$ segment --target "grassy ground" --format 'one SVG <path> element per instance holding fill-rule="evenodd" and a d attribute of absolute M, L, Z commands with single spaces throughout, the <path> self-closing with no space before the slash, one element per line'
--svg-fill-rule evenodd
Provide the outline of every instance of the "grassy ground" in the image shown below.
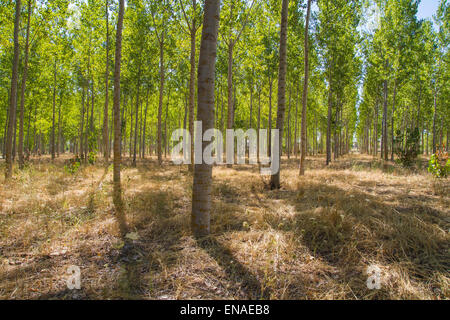
<path fill-rule="evenodd" d="M 297 176 L 297 159 L 284 159 L 282 175 L 283 189 L 278 191 L 267 190 L 267 180 L 258 174 L 257 168 L 248 166 L 222 167 L 214 169 L 212 236 L 202 241 L 196 240 L 189 232 L 191 188 L 192 177 L 185 168 L 166 164 L 161 170 L 154 159 L 139 163 L 137 168 L 125 167 L 122 174 L 125 193 L 126 212 L 135 240 L 121 242 L 112 214 L 112 169 L 106 170 L 100 165 L 84 167 L 71 176 L 64 168 L 64 159 L 59 159 L 52 165 L 48 159 L 35 160 L 22 172 L 17 171 L 13 181 L 6 183 L 0 177 L 0 299 L 423 299 L 450 299 L 450 250 L 449 246 L 450 214 L 449 181 L 436 182 L 423 168 L 413 172 L 360 155 L 352 155 L 332 164 L 329 168 L 323 167 L 323 158 L 308 158 L 309 169 L 304 179 Z M 70 291 L 66 287 L 67 269 L 71 264 L 81 267 L 82 290 Z M 367 267 L 376 264 L 381 270 L 381 290 L 369 290 L 366 285 Z"/>

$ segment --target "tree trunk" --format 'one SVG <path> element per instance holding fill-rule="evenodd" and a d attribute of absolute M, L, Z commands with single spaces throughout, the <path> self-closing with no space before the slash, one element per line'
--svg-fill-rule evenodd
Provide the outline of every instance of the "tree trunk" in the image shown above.
<path fill-rule="evenodd" d="M 168 116 L 168 110 L 170 102 L 170 90 L 171 88 L 169 87 L 167 102 L 165 110 L 164 130 L 164 156 L 167 160 L 168 144 L 167 128 Z"/>
<path fill-rule="evenodd" d="M 81 158 L 84 158 L 84 137 L 83 133 L 84 127 L 84 123 L 85 105 L 85 88 L 83 84 L 82 93 L 82 106 L 80 132 L 80 138 L 79 136 L 80 141 L 79 146 L 79 151 L 78 149 Z"/>
<path fill-rule="evenodd" d="M 142 160 L 142 138 L 143 120 L 143 110 L 142 101 L 140 101 L 139 110 L 140 110 L 139 123 L 139 131 L 138 142 L 139 146 L 138 151 L 138 155 Z"/>
<path fill-rule="evenodd" d="M 6 108 L 6 119 L 4 128 L 3 139 L 4 140 L 3 142 L 2 155 L 5 160 L 6 156 L 6 144 L 9 120 L 9 108 Z M 8 101 L 10 101 L 10 96 L 9 98 L 10 92 L 9 90 L 8 93 Z"/>
<path fill-rule="evenodd" d="M 125 90 L 124 89 L 123 100 L 123 107 L 121 111 L 121 118 L 120 116 L 121 122 L 121 153 L 124 157 L 125 156 L 126 150 L 126 146 L 127 142 L 126 138 L 127 136 L 126 132 L 127 124 L 127 111 L 126 113 L 127 107 L 127 94 Z M 113 120 L 113 127 L 114 125 L 114 118 Z"/>
<path fill-rule="evenodd" d="M 202 122 L 202 135 L 206 130 L 214 128 L 214 119 L 215 69 L 217 49 L 217 42 L 220 11 L 220 0 L 206 0 L 204 7 L 204 15 L 202 37 L 200 51 L 198 74 L 198 112 L 197 119 Z M 212 193 L 212 165 L 208 165 L 202 161 L 202 164 L 195 164 L 193 187 L 192 211 L 191 224 L 193 233 L 197 236 L 204 236 L 210 234 L 211 191 Z M 210 143 L 202 142 L 202 151 Z"/>
<path fill-rule="evenodd" d="M 375 105 L 375 112 L 374 127 L 373 136 L 374 134 L 373 140 L 374 150 L 373 154 L 376 158 L 378 155 L 378 124 L 379 110 L 378 99 Z"/>
<path fill-rule="evenodd" d="M 146 139 L 146 129 L 147 119 L 148 103 L 150 87 L 147 88 L 146 100 L 146 104 L 144 114 L 143 132 L 142 137 L 142 158 L 145 159 L 145 155 Z"/>
<path fill-rule="evenodd" d="M 14 127 L 13 140 L 13 150 L 12 154 L 13 158 L 13 162 L 15 161 L 16 153 L 16 146 L 17 130 L 17 119 L 16 119 L 14 123 Z M 16 110 L 16 114 L 15 118 L 17 118 L 17 110 Z M 16 109 L 17 109 L 17 103 L 16 105 Z"/>
<path fill-rule="evenodd" d="M 36 126 L 37 118 L 37 103 L 34 108 L 34 117 L 33 134 L 33 154 L 35 155 L 37 150 L 36 145 L 36 138 L 37 130 Z"/>
<path fill-rule="evenodd" d="M 393 100 L 392 118 L 391 121 L 391 161 L 394 161 L 394 129 L 395 111 L 396 102 L 397 88 L 397 82 L 395 79 L 394 83 Z"/>
<path fill-rule="evenodd" d="M 31 119 L 32 109 L 30 106 L 29 110 L 28 121 L 27 128 L 26 145 L 25 154 L 26 152 L 26 160 L 28 161 L 30 157 L 30 133 Z"/>
<path fill-rule="evenodd" d="M 271 154 L 272 138 L 271 134 L 272 124 L 272 98 L 273 84 L 273 80 L 269 78 L 269 105 L 268 124 L 268 155 L 270 158 Z"/>
<path fill-rule="evenodd" d="M 299 149 L 298 146 L 297 138 L 298 132 L 298 106 L 299 88 L 299 81 L 297 85 L 297 90 L 295 108 L 295 119 L 294 138 L 294 153 L 296 158 L 297 158 Z"/>
<path fill-rule="evenodd" d="M 90 122 L 88 138 L 89 153 L 92 152 L 94 152 L 94 146 L 91 137 L 94 133 L 94 102 L 95 100 L 94 79 L 92 79 L 92 88 L 91 105 Z"/>
<path fill-rule="evenodd" d="M 140 95 L 140 87 L 141 67 L 141 62 L 139 61 L 138 73 L 137 78 L 137 90 L 136 97 L 135 116 L 135 120 L 134 139 L 133 158 L 132 162 L 132 166 L 136 168 L 136 155 L 137 151 L 138 131 L 138 123 L 139 115 Z M 141 52 L 142 54 L 142 49 Z"/>
<path fill-rule="evenodd" d="M 301 149 L 300 170 L 300 174 L 302 177 L 305 173 L 306 144 L 306 136 L 307 114 L 307 100 L 308 92 L 309 70 L 309 25 L 311 6 L 311 0 L 308 0 L 306 22 L 305 28 L 304 45 L 304 70 L 305 70 L 303 91 L 302 102 L 302 110 L 301 133 Z"/>
<path fill-rule="evenodd" d="M 21 93 L 20 114 L 19 137 L 18 155 L 19 157 L 19 168 L 23 170 L 24 162 L 24 114 L 25 94 L 27 77 L 28 73 L 29 48 L 30 23 L 32 8 L 32 1 L 28 0 L 28 11 L 27 20 L 26 35 L 25 54 L 25 58 L 22 80 Z"/>
<path fill-rule="evenodd" d="M 329 78 L 328 99 L 328 109 L 327 124 L 326 145 L 326 165 L 328 166 L 331 162 L 331 130 L 332 110 L 332 87 L 331 82 L 332 84 L 331 74 L 331 70 L 330 72 Z"/>
<path fill-rule="evenodd" d="M 114 74 L 114 161 L 113 178 L 114 182 L 113 199 L 115 207 L 115 213 L 118 221 L 120 232 L 123 237 L 127 232 L 127 227 L 122 197 L 120 172 L 121 160 L 121 152 L 120 148 L 121 140 L 121 130 L 120 107 L 120 84 L 121 64 L 122 42 L 122 34 L 124 14 L 124 0 L 120 0 L 119 5 L 119 10 L 116 35 L 115 69 Z"/>
<path fill-rule="evenodd" d="M 257 150 L 258 164 L 260 161 L 259 155 L 260 153 L 260 135 L 261 119 L 261 88 L 259 88 L 258 91 L 258 109 L 257 128 Z"/>
<path fill-rule="evenodd" d="M 133 118 L 134 120 L 133 112 L 133 105 L 132 107 L 133 101 L 132 97 L 131 95 L 130 115 L 130 127 L 129 144 L 128 153 L 130 160 L 132 156 L 132 151 L 133 133 Z"/>
<path fill-rule="evenodd" d="M 228 60 L 227 83 L 227 94 L 228 98 L 227 103 L 227 129 L 233 129 L 234 119 L 234 104 L 235 102 L 233 98 L 233 73 L 232 75 L 233 69 L 233 48 L 234 44 L 232 40 L 230 34 L 230 37 L 228 45 Z M 228 167 L 231 167 L 231 164 L 228 164 Z M 225 148 L 225 152 L 227 150 L 226 146 Z"/>
<path fill-rule="evenodd" d="M 292 96 L 292 88 L 290 85 L 289 90 L 289 104 L 288 111 L 287 124 L 286 143 L 286 147 L 287 155 L 288 159 L 290 159 L 291 147 L 290 124 L 291 114 Z"/>
<path fill-rule="evenodd" d="M 287 62 L 287 46 L 288 12 L 288 0 L 282 0 L 282 6 L 280 32 L 279 61 L 278 86 L 278 101 L 277 124 L 277 128 L 280 133 L 278 142 L 280 147 L 280 151 L 281 151 L 282 147 L 283 134 L 286 103 L 286 84 Z M 271 189 L 280 189 L 281 186 L 280 181 L 280 169 L 276 174 L 272 175 L 271 180 Z M 274 157 L 278 157 L 281 168 L 281 152 L 278 152 Z"/>
<path fill-rule="evenodd" d="M 432 146 L 432 151 L 434 155 L 436 152 L 436 128 L 437 110 L 437 91 L 435 87 L 434 94 L 434 104 L 433 123 L 433 127 Z"/>
<path fill-rule="evenodd" d="M 109 102 L 109 17 L 108 4 L 108 0 L 106 0 L 105 4 L 106 26 L 106 50 L 105 85 L 105 100 L 103 116 L 103 153 L 105 161 L 105 165 L 108 166 L 109 162 L 109 147 L 108 126 L 108 122 L 109 116 L 108 118 Z"/>
<path fill-rule="evenodd" d="M 88 149 L 88 145 L 89 125 L 89 80 L 88 83 L 86 91 L 86 103 L 85 101 L 86 107 L 86 114 L 85 125 L 86 129 L 84 133 L 84 163 L 86 163 L 88 158 L 88 153 L 89 153 Z"/>
<path fill-rule="evenodd" d="M 250 85 L 250 109 L 249 120 L 249 124 L 247 129 L 252 129 L 252 125 L 253 109 L 253 79 Z M 247 142 L 247 139 L 246 142 L 246 149 L 248 158 L 250 159 L 250 146 Z"/>
<path fill-rule="evenodd" d="M 384 80 L 383 86 L 384 96 L 383 120 L 383 142 L 382 156 L 386 162 L 388 159 L 388 150 L 387 143 L 388 139 L 387 134 L 388 130 L 387 129 L 387 111 L 388 87 L 387 80 Z"/>
<path fill-rule="evenodd" d="M 60 155 L 61 137 L 61 115 L 62 101 L 63 95 L 61 90 L 59 105 L 58 112 L 58 133 L 56 147 L 57 157 L 61 156 Z"/>
<path fill-rule="evenodd" d="M 194 126 L 195 102 L 195 85 L 196 55 L 196 21 L 194 17 L 192 21 L 191 34 L 191 39 L 190 62 L 190 68 L 189 91 L 189 131 L 191 139 L 191 162 L 189 166 L 189 171 L 194 172 Z M 194 11 L 195 13 L 196 1 L 194 0 L 193 4 Z"/>
<path fill-rule="evenodd" d="M 164 84 L 165 80 L 164 67 L 164 31 L 161 36 L 160 47 L 160 82 L 158 116 L 158 134 L 157 143 L 158 161 L 159 165 L 162 165 L 162 114 L 163 102 Z"/>
<path fill-rule="evenodd" d="M 54 70 L 53 99 L 52 119 L 52 123 L 51 142 L 51 157 L 53 161 L 55 158 L 55 126 L 56 106 L 56 92 L 57 72 L 57 66 L 56 57 L 55 59 Z"/>
<path fill-rule="evenodd" d="M 6 181 L 12 177 L 12 150 L 14 127 L 16 117 L 17 99 L 17 89 L 18 77 L 19 57 L 20 54 L 19 49 L 19 34 L 20 22 L 21 4 L 21 0 L 16 0 L 15 12 L 14 35 L 14 56 L 12 65 L 11 88 L 9 112 L 9 122 L 7 135 L 6 148 L 6 168 L 5 175 Z"/>

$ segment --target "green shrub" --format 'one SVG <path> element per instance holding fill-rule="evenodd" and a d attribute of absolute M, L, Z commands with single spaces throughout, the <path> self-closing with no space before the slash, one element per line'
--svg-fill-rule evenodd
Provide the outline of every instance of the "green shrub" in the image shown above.
<path fill-rule="evenodd" d="M 94 165 L 96 163 L 97 159 L 97 154 L 94 152 L 90 152 L 88 155 L 88 160 L 89 164 Z"/>
<path fill-rule="evenodd" d="M 73 175 L 73 174 L 77 173 L 81 165 L 81 162 L 79 158 L 77 157 L 74 159 L 70 159 L 64 167 L 66 172 Z"/>
<path fill-rule="evenodd" d="M 440 152 L 438 151 L 437 153 L 432 155 L 430 160 L 429 162 L 428 171 L 433 174 L 434 177 L 439 178 L 443 178 L 447 177 L 450 172 L 450 160 L 448 156 L 448 153 Z"/>
<path fill-rule="evenodd" d="M 409 128 L 406 130 L 406 134 L 404 134 L 399 130 L 397 130 L 397 134 L 394 140 L 394 150 L 398 158 L 397 162 L 398 162 L 405 167 L 411 167 L 414 163 L 417 157 L 420 153 L 420 133 L 418 128 L 410 129 Z"/>

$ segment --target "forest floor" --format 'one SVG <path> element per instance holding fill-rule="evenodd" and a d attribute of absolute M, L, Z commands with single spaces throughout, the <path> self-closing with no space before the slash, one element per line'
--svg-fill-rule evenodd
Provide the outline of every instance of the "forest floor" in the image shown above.
<path fill-rule="evenodd" d="M 449 180 L 436 181 L 426 171 L 423 160 L 419 170 L 411 171 L 365 156 L 355 154 L 344 157 L 325 169 L 323 157 L 309 157 L 306 177 L 299 178 L 297 173 L 298 159 L 283 159 L 282 182 L 284 187 L 278 191 L 267 190 L 267 178 L 260 176 L 256 166 L 214 167 L 212 234 L 208 239 L 197 240 L 189 233 L 192 176 L 185 168 L 166 163 L 161 169 L 154 158 L 138 163 L 137 169 L 125 164 L 122 177 L 127 217 L 132 230 L 126 243 L 121 240 L 112 213 L 112 166 L 106 171 L 101 164 L 83 167 L 75 174 L 68 173 L 63 167 L 68 155 L 51 163 L 48 158 L 35 159 L 10 182 L 6 184 L 0 176 L 0 299 L 450 299 L 450 213 Z M 81 290 L 67 290 L 67 268 L 72 265 L 81 267 Z M 368 266 L 378 266 L 381 271 L 381 290 L 371 290 L 366 286 Z"/>

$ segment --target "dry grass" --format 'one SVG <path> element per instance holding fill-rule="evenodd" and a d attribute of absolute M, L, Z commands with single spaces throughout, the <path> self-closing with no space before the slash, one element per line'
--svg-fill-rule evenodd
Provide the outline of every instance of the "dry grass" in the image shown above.
<path fill-rule="evenodd" d="M 283 190 L 269 191 L 255 167 L 214 168 L 212 236 L 201 241 L 193 238 L 189 230 L 189 219 L 192 176 L 183 168 L 167 165 L 160 169 L 154 159 L 138 164 L 137 168 L 125 167 L 123 173 L 127 218 L 140 239 L 124 243 L 117 237 L 118 231 L 112 216 L 112 172 L 99 165 L 82 168 L 76 175 L 65 173 L 62 159 L 53 164 L 46 160 L 36 160 L 7 184 L 0 177 L 0 299 L 329 299 L 449 299 L 450 266 L 449 235 L 450 226 L 448 180 L 437 182 L 422 170 L 412 172 L 376 161 L 370 157 L 355 155 L 344 158 L 326 169 L 321 158 L 308 158 L 310 168 L 304 178 L 297 177 L 297 161 L 284 159 L 282 175 Z M 66 271 L 69 265 L 79 265 L 82 271 L 82 290 L 71 291 L 66 288 Z M 366 268 L 376 264 L 382 271 L 382 290 L 368 290 Z"/>

